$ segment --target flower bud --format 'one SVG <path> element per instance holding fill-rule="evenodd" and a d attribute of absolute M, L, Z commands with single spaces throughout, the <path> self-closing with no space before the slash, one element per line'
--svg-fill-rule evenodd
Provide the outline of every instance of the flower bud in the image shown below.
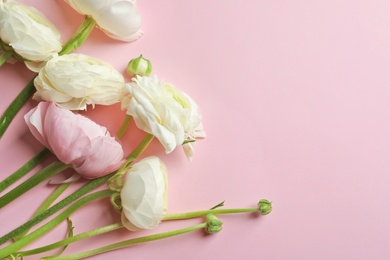
<path fill-rule="evenodd" d="M 270 213 L 272 210 L 272 203 L 265 199 L 263 199 L 258 203 L 259 211 L 260 211 L 262 215 L 266 215 Z"/>
<path fill-rule="evenodd" d="M 152 65 L 150 61 L 142 57 L 144 56 L 141 55 L 137 58 L 133 59 L 129 62 L 127 67 L 127 71 L 130 76 L 140 75 L 141 76 L 148 76 L 151 74 L 152 70 Z"/>
<path fill-rule="evenodd" d="M 213 234 L 213 233 L 217 233 L 222 230 L 223 221 L 222 223 L 215 215 L 209 214 L 206 217 L 206 222 L 207 226 L 205 228 L 206 232 Z"/>

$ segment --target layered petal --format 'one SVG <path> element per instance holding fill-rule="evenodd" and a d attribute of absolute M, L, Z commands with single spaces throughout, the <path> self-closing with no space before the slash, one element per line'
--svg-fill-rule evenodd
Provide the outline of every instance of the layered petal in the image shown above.
<path fill-rule="evenodd" d="M 20 3 L 11 1 L 12 2 L 0 3 L 0 37 L 4 44 L 8 45 L 10 47 L 24 60 L 37 62 L 46 61 L 57 55 L 58 52 L 62 50 L 61 37 L 59 31 L 55 27 L 45 16 L 32 7 L 26 6 Z"/>
<path fill-rule="evenodd" d="M 57 106 L 51 102 L 40 102 L 37 107 L 33 109 L 25 115 L 25 120 L 31 132 L 39 141 L 56 155 L 59 160 L 67 164 L 71 164 L 78 173 L 86 178 L 96 178 L 107 174 L 118 169 L 123 161 L 124 153 L 121 146 L 108 132 L 106 128 L 99 125 L 84 116 L 74 113 L 68 110 Z"/>
<path fill-rule="evenodd" d="M 82 175 L 86 178 L 97 178 L 105 175 L 118 169 L 124 161 L 122 160 L 124 156 L 123 150 L 120 144 L 112 137 L 107 134 L 104 136 L 100 136 L 92 139 L 91 149 L 90 152 L 82 163 L 74 167 L 77 172 Z"/>
<path fill-rule="evenodd" d="M 135 164 L 127 174 L 125 180 L 124 185 L 121 191 L 122 210 L 122 222 L 127 229 L 134 231 L 141 229 L 151 229 L 157 227 L 165 215 L 167 210 L 167 173 L 165 165 L 163 163 L 159 158 L 152 156 L 153 157 L 148 157 Z"/>
<path fill-rule="evenodd" d="M 182 145 L 185 140 L 193 140 L 205 136 L 202 126 L 201 114 L 199 108 L 193 100 L 186 94 L 168 83 L 161 81 L 156 77 L 146 77 L 136 76 L 131 83 L 125 85 L 126 89 L 129 93 L 129 97 L 125 98 L 122 103 L 122 107 L 127 109 L 127 113 L 133 117 L 137 127 L 155 136 L 165 148 L 166 153 L 171 153 L 177 146 Z M 185 149 L 188 158 L 192 159 L 193 149 L 192 145 L 185 145 Z"/>
<path fill-rule="evenodd" d="M 124 41 L 133 41 L 139 38 L 144 34 L 141 29 L 141 18 L 136 7 L 136 0 L 66 0 L 66 2 L 81 14 L 87 15 L 92 17 L 100 28 L 110 37 Z"/>
<path fill-rule="evenodd" d="M 86 109 L 87 105 L 110 105 L 118 102 L 122 99 L 124 92 L 124 79 L 122 75 L 109 64 L 96 58 L 81 54 L 70 54 L 59 56 L 52 59 L 44 66 L 34 81 L 35 86 L 37 91 L 34 95 L 34 99 L 41 101 L 42 100 L 56 102 L 59 106 L 74 110 L 81 110 Z"/>

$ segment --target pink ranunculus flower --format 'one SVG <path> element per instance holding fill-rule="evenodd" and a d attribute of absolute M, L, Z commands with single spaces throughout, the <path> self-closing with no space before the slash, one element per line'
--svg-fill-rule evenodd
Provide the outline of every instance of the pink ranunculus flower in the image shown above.
<path fill-rule="evenodd" d="M 99 125 L 84 116 L 74 113 L 64 108 L 57 107 L 53 102 L 40 102 L 37 107 L 28 112 L 25 116 L 25 120 L 31 132 L 39 141 L 56 155 L 59 160 L 66 164 L 71 164 L 76 171 L 82 176 L 86 178 L 96 178 L 110 173 L 118 169 L 123 162 L 124 153 L 122 147 L 109 133 L 106 128 Z"/>

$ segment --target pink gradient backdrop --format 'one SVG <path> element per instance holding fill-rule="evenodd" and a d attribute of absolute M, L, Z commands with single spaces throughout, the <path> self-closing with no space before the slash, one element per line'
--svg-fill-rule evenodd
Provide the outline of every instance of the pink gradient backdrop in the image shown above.
<path fill-rule="evenodd" d="M 130 44 L 112 40 L 96 29 L 85 44 L 77 51 L 104 59 L 124 73 L 128 60 L 142 53 L 153 62 L 154 73 L 190 94 L 201 107 L 208 138 L 197 143 L 194 160 L 189 164 L 180 149 L 167 157 L 156 141 L 147 153 L 161 155 L 169 169 L 169 213 L 209 208 L 223 200 L 228 207 L 253 207 L 261 197 L 273 201 L 274 210 L 269 216 L 257 217 L 250 215 L 221 216 L 225 226 L 221 233 L 211 236 L 198 232 L 104 254 L 93 259 L 243 259 L 390 259 L 390 221 L 389 191 L 390 177 L 390 109 L 390 2 L 381 0 L 361 1 L 346 0 L 314 1 L 251 0 L 247 1 L 219 0 L 184 1 L 180 0 L 138 2 L 143 21 L 144 38 Z M 15 170 L 41 148 L 29 133 L 21 116 L 37 103 L 31 101 L 17 117 L 0 143 L 0 180 Z M 42 185 L 0 211 L 0 234 L 10 231 L 12 227 L 24 222 L 54 187 Z M 24 1 L 46 14 L 62 32 L 65 41 L 81 22 L 83 18 L 60 0 Z M 75 234 L 119 220 L 105 200 L 88 205 L 72 216 Z M 1 88 L 0 107 L 1 113 L 33 75 L 21 64 L 7 65 L 0 69 Z M 149 233 L 129 234 L 124 230 L 68 247 L 67 252 L 75 252 Z M 99 109 L 86 113 L 115 132 L 125 115 L 117 107 Z M 61 225 L 46 237 L 37 241 L 34 246 L 64 238 L 66 226 Z M 163 231 L 186 226 L 198 222 L 193 220 L 163 224 L 155 231 Z M 127 149 L 131 148 L 133 133 L 124 136 Z"/>

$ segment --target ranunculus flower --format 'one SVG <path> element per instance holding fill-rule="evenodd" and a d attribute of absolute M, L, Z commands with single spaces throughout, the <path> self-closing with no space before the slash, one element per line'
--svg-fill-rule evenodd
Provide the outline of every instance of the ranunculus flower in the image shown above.
<path fill-rule="evenodd" d="M 26 6 L 20 3 L 11 1 L 4 3 L 0 0 L 0 38 L 6 48 L 10 46 L 17 55 L 16 58 L 25 60 L 27 65 L 28 61 L 35 62 L 47 61 L 57 54 L 62 49 L 61 38 L 60 34 L 53 24 L 38 11 L 32 7 Z"/>
<path fill-rule="evenodd" d="M 143 33 L 141 29 L 141 18 L 136 7 L 136 0 L 64 0 L 80 14 L 91 16 L 102 30 L 110 37 L 124 41 L 134 41 L 141 37 Z"/>
<path fill-rule="evenodd" d="M 124 92 L 124 79 L 122 75 L 109 64 L 100 60 L 86 55 L 78 54 L 70 54 L 56 57 L 47 62 L 45 66 L 43 67 L 34 81 L 35 86 L 37 91 L 34 95 L 34 99 L 41 101 L 42 100 L 55 102 L 62 107 L 73 110 L 84 110 L 89 104 L 110 105 L 118 102 L 122 99 Z"/>
<path fill-rule="evenodd" d="M 121 165 L 123 161 L 124 153 L 120 144 L 109 133 L 106 128 L 99 125 L 84 116 L 74 113 L 66 109 L 58 107 L 53 102 L 40 102 L 37 107 L 28 112 L 25 116 L 25 120 L 31 132 L 39 141 L 56 155 L 59 160 L 66 164 L 71 164 L 76 171 L 82 176 L 86 178 L 96 178 L 110 173 L 118 169 Z"/>
<path fill-rule="evenodd" d="M 167 171 L 163 162 L 159 158 L 152 156 L 144 159 L 135 164 L 126 175 L 124 185 L 120 193 L 122 206 L 122 223 L 129 231 L 136 231 L 142 229 L 151 229 L 157 227 L 165 215 L 167 210 Z"/>
<path fill-rule="evenodd" d="M 201 121 L 201 113 L 196 103 L 187 95 L 170 84 L 159 80 L 157 77 L 144 77 L 138 76 L 133 78 L 132 82 L 125 85 L 130 95 L 125 98 L 122 103 L 123 108 L 127 108 L 127 113 L 133 117 L 137 127 L 155 136 L 165 148 L 166 153 L 171 153 L 177 146 L 182 145 L 185 140 L 193 140 L 197 138 L 205 137 Z M 185 143 L 184 150 L 189 160 L 192 158 L 193 152 L 192 143 Z"/>

